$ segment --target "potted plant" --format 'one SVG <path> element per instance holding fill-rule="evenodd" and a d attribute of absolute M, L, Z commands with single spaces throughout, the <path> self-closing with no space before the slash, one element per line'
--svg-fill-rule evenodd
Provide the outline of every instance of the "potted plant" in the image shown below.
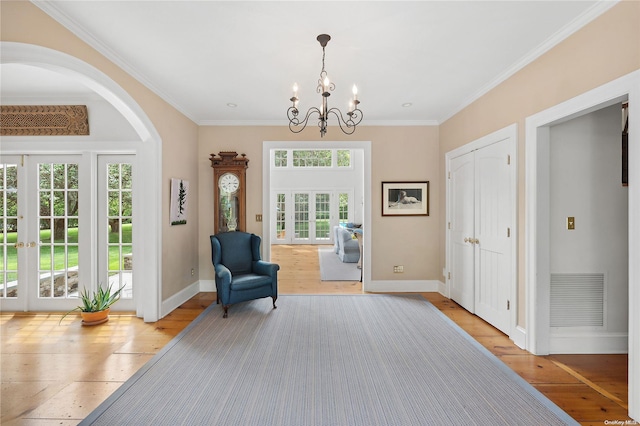
<path fill-rule="evenodd" d="M 86 288 L 80 293 L 80 298 L 82 304 L 64 314 L 60 322 L 70 313 L 74 311 L 80 311 L 83 325 L 96 325 L 108 321 L 110 306 L 119 300 L 123 287 L 114 292 L 112 290 L 112 285 L 105 289 L 101 285 L 96 292 L 91 295 Z"/>

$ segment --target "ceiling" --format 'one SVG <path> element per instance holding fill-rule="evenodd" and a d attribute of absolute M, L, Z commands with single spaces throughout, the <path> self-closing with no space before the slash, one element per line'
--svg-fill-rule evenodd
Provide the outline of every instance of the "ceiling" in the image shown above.
<path fill-rule="evenodd" d="M 170 1 L 36 1 L 36 5 L 200 125 L 284 125 L 294 82 L 299 85 L 300 109 L 320 105 L 320 95 L 315 92 L 322 63 L 322 49 L 316 40 L 317 34 L 326 33 L 332 37 L 326 48 L 325 67 L 336 88 L 329 99 L 329 106 L 347 110 L 353 83 L 357 84 L 364 118 L 362 125 L 408 125 L 441 123 L 480 96 L 615 4 L 611 1 L 476 1 L 469 1 Z M 61 94 L 80 96 L 88 90 L 80 84 L 52 72 L 21 65 L 2 65 L 1 96 L 11 98 Z"/>

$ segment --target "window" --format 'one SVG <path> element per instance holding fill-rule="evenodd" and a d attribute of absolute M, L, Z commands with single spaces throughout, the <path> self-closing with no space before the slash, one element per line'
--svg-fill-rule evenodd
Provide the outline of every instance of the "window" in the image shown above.
<path fill-rule="evenodd" d="M 351 155 L 352 151 L 347 149 L 334 149 L 314 150 L 296 149 L 294 150 L 274 150 L 273 163 L 274 168 L 348 168 L 352 168 Z"/>
<path fill-rule="evenodd" d="M 351 165 L 351 151 L 349 150 L 337 150 L 337 163 L 338 167 L 350 167 Z"/>
<path fill-rule="evenodd" d="M 293 167 L 332 167 L 332 150 L 293 150 Z"/>
<path fill-rule="evenodd" d="M 286 150 L 276 150 L 274 154 L 274 166 L 277 167 L 287 167 L 287 157 L 288 151 Z"/>

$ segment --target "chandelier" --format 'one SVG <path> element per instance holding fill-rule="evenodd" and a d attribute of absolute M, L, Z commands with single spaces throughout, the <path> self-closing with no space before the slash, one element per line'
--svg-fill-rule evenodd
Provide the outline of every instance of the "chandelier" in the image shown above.
<path fill-rule="evenodd" d="M 321 137 L 323 137 L 326 133 L 329 114 L 334 114 L 341 129 L 346 134 L 353 134 L 357 125 L 361 122 L 363 115 L 358 106 L 360 102 L 357 98 L 357 87 L 354 85 L 352 89 L 353 97 L 350 101 L 346 119 L 341 111 L 337 108 L 328 108 L 328 100 L 331 91 L 335 90 L 335 84 L 330 81 L 325 70 L 325 48 L 331 37 L 326 34 L 321 34 L 316 38 L 322 47 L 322 68 L 316 91 L 321 95 L 321 108 L 313 107 L 309 109 L 303 119 L 299 118 L 298 101 L 299 103 L 297 83 L 293 87 L 293 95 L 290 99 L 292 106 L 288 108 L 287 115 L 290 130 L 294 133 L 300 133 L 306 127 L 311 116 L 317 114 Z"/>

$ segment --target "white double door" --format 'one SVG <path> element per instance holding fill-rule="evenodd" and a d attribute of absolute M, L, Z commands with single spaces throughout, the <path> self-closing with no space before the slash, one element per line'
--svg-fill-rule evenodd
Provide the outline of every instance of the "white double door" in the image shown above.
<path fill-rule="evenodd" d="M 25 155 L 0 157 L 0 196 L 2 200 L 0 216 L 0 307 L 7 310 L 44 311 L 70 310 L 78 305 L 78 293 L 85 289 L 91 292 L 99 286 L 112 285 L 114 289 L 125 286 L 118 309 L 135 310 L 133 295 L 133 155 L 114 155 L 77 154 L 71 155 Z"/>
<path fill-rule="evenodd" d="M 329 244 L 333 242 L 332 229 L 342 221 L 347 222 L 352 206 L 352 192 L 348 191 L 320 190 L 275 190 L 272 199 L 272 209 L 275 213 L 272 218 L 271 228 L 272 232 L 271 242 L 275 244 Z"/>
<path fill-rule="evenodd" d="M 514 263 L 514 230 L 515 176 L 512 161 L 515 142 L 511 139 L 506 139 L 450 159 L 449 169 L 450 225 L 450 295 L 453 300 L 507 334 L 510 332 L 510 312 L 515 284 Z"/>

